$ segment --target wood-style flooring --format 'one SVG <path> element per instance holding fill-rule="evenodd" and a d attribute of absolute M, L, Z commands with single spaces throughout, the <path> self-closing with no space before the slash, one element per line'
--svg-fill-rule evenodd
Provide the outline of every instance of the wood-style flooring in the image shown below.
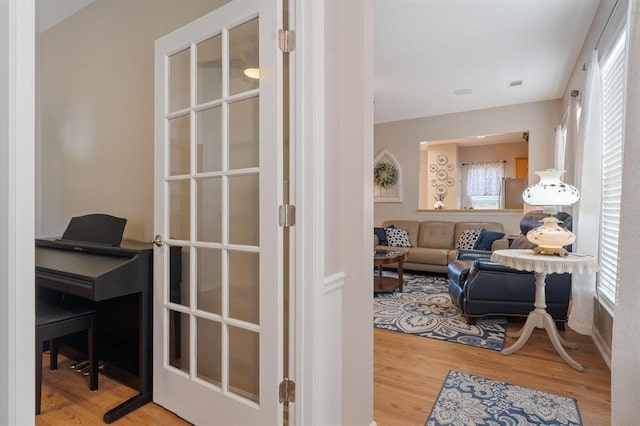
<path fill-rule="evenodd" d="M 43 358 L 43 377 L 41 414 L 35 417 L 36 426 L 95 425 L 103 424 L 102 417 L 105 412 L 136 394 L 136 391 L 102 374 L 99 374 L 99 389 L 93 392 L 89 391 L 87 378 L 80 375 L 70 368 L 72 362 L 60 356 L 57 370 L 49 371 L 49 357 L 47 353 Z M 146 425 L 163 426 L 177 426 L 190 424 L 169 411 L 153 403 L 148 403 L 113 423 L 118 426 Z"/>
<path fill-rule="evenodd" d="M 569 351 L 573 358 L 585 367 L 585 372 L 578 372 L 565 363 L 555 351 L 543 330 L 535 330 L 531 338 L 521 350 L 510 356 L 503 356 L 499 352 L 390 331 L 374 329 L 374 418 L 378 426 L 424 425 L 449 370 L 457 370 L 536 389 L 576 398 L 585 426 L 605 426 L 610 424 L 610 372 L 590 337 L 580 335 L 570 330 L 561 332 L 565 339 L 577 343 L 580 348 Z M 102 424 L 102 414 L 134 394 L 133 390 L 101 374 L 98 392 L 88 391 L 87 381 L 69 368 L 70 362 L 61 358 L 57 372 L 48 370 L 48 357 L 44 356 L 42 403 L 42 414 L 36 417 L 36 426 L 85 425 Z M 150 402 L 116 422 L 117 426 L 136 425 L 172 426 L 189 424 L 172 413 Z M 512 322 L 509 327 L 513 332 L 522 326 L 522 322 Z M 507 346 L 515 340 L 507 337 Z"/>
<path fill-rule="evenodd" d="M 580 335 L 568 329 L 560 334 L 568 341 L 576 343 L 580 346 L 567 352 L 586 368 L 584 372 L 578 372 L 563 361 L 553 347 L 544 330 L 536 329 L 524 347 L 512 355 L 504 356 L 500 352 L 385 330 L 374 329 L 374 418 L 378 426 L 424 425 L 449 370 L 457 370 L 577 399 L 584 426 L 610 426 L 610 371 L 590 337 Z M 511 321 L 509 331 L 516 331 L 524 324 L 519 321 Z M 507 337 L 506 345 L 510 345 L 516 339 Z"/>

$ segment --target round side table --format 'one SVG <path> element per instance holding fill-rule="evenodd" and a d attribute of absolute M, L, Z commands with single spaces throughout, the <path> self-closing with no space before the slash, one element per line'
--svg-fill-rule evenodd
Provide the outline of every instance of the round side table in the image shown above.
<path fill-rule="evenodd" d="M 494 251 L 490 260 L 515 269 L 534 272 L 536 288 L 534 306 L 534 310 L 530 312 L 524 326 L 517 332 L 509 335 L 513 337 L 518 337 L 517 341 L 509 347 L 502 350 L 502 355 L 509 355 L 520 349 L 528 340 L 534 328 L 544 328 L 549 336 L 554 348 L 566 362 L 578 371 L 584 371 L 583 367 L 569 356 L 564 347 L 576 348 L 575 344 L 567 342 L 559 334 L 551 315 L 547 313 L 545 289 L 546 283 L 546 275 L 552 273 L 578 273 L 597 272 L 598 264 L 591 256 L 581 255 L 571 253 L 564 257 L 534 254 L 532 250 L 505 249 Z"/>

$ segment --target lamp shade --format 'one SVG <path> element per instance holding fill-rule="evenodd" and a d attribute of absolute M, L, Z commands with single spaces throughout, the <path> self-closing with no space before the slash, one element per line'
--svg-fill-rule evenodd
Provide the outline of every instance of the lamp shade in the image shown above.
<path fill-rule="evenodd" d="M 530 205 L 537 206 L 563 206 L 570 205 L 578 201 L 580 194 L 577 188 L 571 185 L 564 183 L 560 179 L 564 172 L 559 170 L 551 169 L 535 172 L 540 178 L 539 182 L 526 188 L 523 192 L 523 201 Z"/>

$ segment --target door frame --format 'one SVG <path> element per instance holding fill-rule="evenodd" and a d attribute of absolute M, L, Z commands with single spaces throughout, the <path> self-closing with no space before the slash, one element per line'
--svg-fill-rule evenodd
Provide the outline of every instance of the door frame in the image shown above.
<path fill-rule="evenodd" d="M 5 343 L 0 350 L 3 371 L 0 375 L 0 424 L 30 424 L 34 423 L 35 339 L 35 311 L 34 238 L 35 234 L 34 205 L 35 143 L 35 9 L 34 0 L 8 0 L 0 3 L 0 21 L 7 30 L 0 40 L 0 51 L 2 67 L 0 81 L 8 81 L 7 85 L 0 88 L 0 94 L 6 95 L 6 101 L 0 108 L 0 151 L 4 157 L 0 162 L 0 204 L 3 208 L 0 214 L 0 223 L 7 235 L 6 242 L 0 249 L 1 292 L 0 309 L 8 315 L 0 327 L 0 337 Z"/>
<path fill-rule="evenodd" d="M 326 389 L 319 389 L 316 375 L 321 354 L 317 340 L 321 307 L 319 302 L 324 281 L 324 124 L 324 82 L 325 78 L 324 67 L 324 1 L 292 0 L 289 8 L 291 26 L 296 38 L 296 47 L 291 57 L 290 68 L 290 83 L 292 87 L 290 102 L 291 138 L 294 142 L 290 148 L 292 164 L 295 163 L 296 174 L 292 169 L 291 178 L 295 183 L 290 195 L 292 204 L 296 205 L 296 224 L 293 228 L 294 260 L 291 273 L 292 288 L 295 302 L 290 312 L 293 325 L 290 334 L 290 373 L 296 382 L 296 402 L 290 406 L 294 425 L 316 424 L 319 401 Z"/>
<path fill-rule="evenodd" d="M 341 422 L 373 425 L 373 330 L 370 325 L 373 295 L 367 286 L 361 285 L 371 273 L 373 265 L 370 249 L 373 239 L 371 231 L 373 224 L 373 186 L 371 178 L 371 163 L 373 159 L 373 80 L 372 70 L 373 21 L 371 0 L 336 4 L 330 0 L 292 0 L 293 29 L 296 33 L 296 48 L 294 52 L 292 79 L 295 95 L 291 102 L 295 162 L 298 172 L 295 176 L 295 202 L 297 206 L 295 233 L 295 330 L 292 343 L 295 347 L 296 412 L 294 418 L 297 425 Z M 330 231 L 326 232 L 325 195 L 335 190 L 337 196 L 354 197 L 348 202 L 340 202 L 332 219 L 353 225 L 353 211 L 363 211 L 362 217 L 353 228 L 345 228 L 342 237 L 336 240 L 342 250 L 339 271 L 328 271 L 325 262 L 325 251 Z M 358 89 L 342 92 L 340 97 L 327 97 L 327 90 L 336 88 L 325 85 L 340 84 L 340 78 L 348 81 L 357 80 Z M 351 73 L 344 68 L 344 57 L 350 58 L 349 48 L 365 47 L 361 57 L 348 64 L 362 67 L 363 72 Z M 339 132 L 334 128 L 337 109 L 355 107 L 361 110 L 350 123 L 348 113 L 339 118 L 345 122 Z M 336 168 L 340 170 L 340 181 L 325 178 Z M 325 163 L 326 153 L 338 156 L 330 158 L 340 165 Z M 357 305 L 356 318 L 350 317 L 352 304 Z M 338 57 L 325 58 L 325 52 L 329 50 Z M 328 136 L 339 140 L 327 141 Z"/>

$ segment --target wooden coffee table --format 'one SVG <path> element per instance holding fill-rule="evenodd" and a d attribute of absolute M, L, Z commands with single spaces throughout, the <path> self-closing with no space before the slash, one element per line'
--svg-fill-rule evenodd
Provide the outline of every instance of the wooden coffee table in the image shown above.
<path fill-rule="evenodd" d="M 374 250 L 374 265 L 378 270 L 378 274 L 374 276 L 374 293 L 385 292 L 391 292 L 397 287 L 401 293 L 403 290 L 403 263 L 406 253 L 405 251 L 395 250 L 378 250 Z M 382 275 L 383 265 L 395 263 L 397 262 L 398 266 L 398 278 Z"/>

